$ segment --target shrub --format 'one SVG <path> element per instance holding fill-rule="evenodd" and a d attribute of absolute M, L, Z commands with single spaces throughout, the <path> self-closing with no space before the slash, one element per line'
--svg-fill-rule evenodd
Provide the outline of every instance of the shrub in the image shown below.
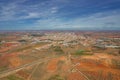
<path fill-rule="evenodd" d="M 78 50 L 78 52 L 77 50 L 75 54 L 78 55 L 83 55 L 85 51 L 83 50 Z"/>
<path fill-rule="evenodd" d="M 18 77 L 14 75 L 11 75 L 6 78 L 9 80 L 23 80 L 23 79 Z"/>
<path fill-rule="evenodd" d="M 111 61 L 114 68 L 120 69 L 120 60 L 111 59 L 113 60 Z"/>
<path fill-rule="evenodd" d="M 64 53 L 64 52 L 60 46 L 51 46 L 51 49 L 55 51 L 56 52 L 62 54 L 60 53 Z"/>
<path fill-rule="evenodd" d="M 88 51 L 83 50 L 79 50 L 75 52 L 75 55 L 93 55 Z"/>
<path fill-rule="evenodd" d="M 55 75 L 51 77 L 47 80 L 66 80 L 64 78 L 59 75 Z"/>

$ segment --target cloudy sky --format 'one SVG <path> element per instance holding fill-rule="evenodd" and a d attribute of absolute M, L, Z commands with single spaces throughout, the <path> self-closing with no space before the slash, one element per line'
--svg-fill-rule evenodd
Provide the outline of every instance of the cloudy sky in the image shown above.
<path fill-rule="evenodd" d="M 120 0 L 0 0 L 0 30 L 58 30 L 56 29 L 61 30 L 120 30 Z"/>

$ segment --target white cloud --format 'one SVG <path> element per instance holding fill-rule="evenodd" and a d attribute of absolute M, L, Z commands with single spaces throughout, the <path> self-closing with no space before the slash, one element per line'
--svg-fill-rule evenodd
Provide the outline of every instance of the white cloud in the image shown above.
<path fill-rule="evenodd" d="M 101 12 L 99 13 L 93 14 L 88 17 L 87 16 L 85 17 L 81 17 L 83 18 L 79 17 L 74 19 L 72 19 L 68 21 L 64 20 L 61 18 L 51 18 L 42 20 L 38 20 L 34 25 L 35 27 L 39 29 L 39 28 L 43 27 L 54 29 L 112 29 L 116 28 L 114 29 L 119 28 L 120 30 L 120 22 L 119 24 L 120 18 L 120 14 L 119 16 L 120 10 L 114 10 L 112 11 Z"/>
<path fill-rule="evenodd" d="M 69 15 L 72 14 L 72 11 L 68 13 L 61 12 L 59 11 L 63 11 L 60 9 L 65 9 L 64 7 L 68 5 L 72 5 L 69 0 L 51 0 L 35 4 L 24 5 L 20 4 L 23 3 L 28 0 L 12 0 L 14 1 L 10 3 L 6 3 L 5 5 L 0 5 L 1 8 L 0 13 L 0 21 L 9 21 L 13 20 L 14 21 L 19 20 L 17 21 L 21 20 L 37 18 L 39 19 L 39 18 L 41 19 L 37 21 L 30 26 L 31 27 L 33 27 L 37 29 L 46 28 L 59 29 L 63 28 L 80 29 L 87 29 L 92 28 L 90 29 L 98 28 L 100 29 L 107 26 L 107 27 L 111 27 L 110 28 L 114 26 L 115 27 L 119 27 L 120 25 L 119 20 L 120 22 L 120 10 L 114 10 L 102 12 L 99 12 L 94 14 L 90 14 L 85 17 L 79 17 L 70 19 L 71 17 Z M 64 16 L 68 15 L 69 16 L 67 21 L 62 17 L 62 15 Z M 85 7 L 84 3 L 83 5 L 81 4 L 83 7 L 81 8 Z M 97 6 L 104 4 L 102 3 Z M 63 4 L 66 3 L 67 5 Z M 91 6 L 94 7 L 94 6 L 95 5 Z M 88 7 L 90 6 L 85 6 Z"/>
<path fill-rule="evenodd" d="M 37 18 L 41 15 L 40 14 L 35 12 L 30 12 L 32 13 L 27 13 L 29 14 L 20 18 L 22 19 L 26 19 L 33 18 Z"/>
<path fill-rule="evenodd" d="M 28 0 L 20 0 L 18 1 L 14 1 L 10 3 L 6 3 L 5 5 L 0 5 L 0 7 L 2 7 L 1 11 L 0 12 L 0 18 L 1 20 L 0 21 L 3 21 L 16 20 L 26 19 L 35 18 L 48 17 L 54 15 L 57 11 L 58 13 L 58 7 L 55 6 L 50 4 L 50 3 L 50 1 L 46 1 L 42 3 L 33 4 L 29 5 L 24 5 L 20 4 L 23 3 Z M 49 4 L 45 4 L 48 3 L 49 3 Z"/>
<path fill-rule="evenodd" d="M 58 8 L 56 7 L 52 7 L 51 9 L 51 13 L 53 13 L 53 14 L 58 12 Z"/>

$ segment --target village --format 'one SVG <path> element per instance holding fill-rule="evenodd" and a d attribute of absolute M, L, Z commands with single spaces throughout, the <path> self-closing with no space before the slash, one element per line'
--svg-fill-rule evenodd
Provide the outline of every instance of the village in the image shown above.
<path fill-rule="evenodd" d="M 94 65 L 102 70 L 100 67 L 100 65 L 107 67 L 110 66 L 114 66 L 109 68 L 112 69 L 113 67 L 118 70 L 120 66 L 119 62 L 120 50 L 120 38 L 119 33 L 115 32 L 114 35 L 108 32 L 90 32 L 84 31 L 86 32 L 74 31 L 30 31 L 26 32 L 22 31 L 24 32 L 8 32 L 0 33 L 0 60 L 4 62 L 0 62 L 0 80 L 3 80 L 9 78 L 14 77 L 20 78 L 20 80 L 25 80 L 28 78 L 34 78 L 31 80 L 35 80 L 41 76 L 36 77 L 33 75 L 40 72 L 37 72 L 37 71 L 32 74 L 28 73 L 28 71 L 32 71 L 32 67 L 34 69 L 33 65 L 34 66 L 38 64 L 40 65 L 42 63 L 44 67 L 43 71 L 47 71 L 46 73 L 41 73 L 43 80 L 50 80 L 52 79 L 47 79 L 51 76 L 49 74 L 53 75 L 55 77 L 55 73 L 57 76 L 56 77 L 65 77 L 68 79 L 67 80 L 72 80 L 75 75 L 78 79 L 87 80 L 84 78 L 87 78 L 91 75 L 85 72 L 90 70 L 86 67 L 86 71 L 82 70 L 81 70 L 84 75 L 81 74 L 75 70 L 79 70 L 79 68 L 83 68 L 86 65 L 90 64 L 92 67 L 94 63 Z M 113 76 L 115 80 L 119 80 L 119 74 L 117 77 Z M 60 72 L 57 70 L 61 65 Z M 76 69 L 72 69 L 73 64 Z M 47 72 L 48 77 L 44 76 Z M 52 59 L 49 60 L 45 58 L 47 58 L 53 58 Z M 30 66 L 31 69 L 25 69 Z M 40 66 L 37 67 L 41 70 Z M 111 71 L 110 74 L 114 74 Z M 69 75 L 74 75 L 73 77 Z M 27 71 L 24 71 L 24 69 L 27 70 Z M 97 72 L 98 76 L 100 75 Z M 108 58 L 110 58 L 109 60 L 108 62 Z M 106 74 L 106 78 L 107 80 L 107 76 Z M 66 80 L 66 79 L 62 79 L 62 80 Z M 104 35 L 104 36 L 101 35 L 105 34 Z M 112 70 L 116 73 L 114 70 Z M 58 75 L 58 71 L 59 73 L 59 75 Z M 56 57 L 54 58 L 51 57 Z M 65 71 L 63 70 L 66 69 Z M 76 76 L 79 75 L 81 76 Z"/>

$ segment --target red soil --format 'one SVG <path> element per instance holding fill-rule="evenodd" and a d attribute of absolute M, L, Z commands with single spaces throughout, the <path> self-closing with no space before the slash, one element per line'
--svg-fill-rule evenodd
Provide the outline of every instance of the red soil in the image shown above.
<path fill-rule="evenodd" d="M 112 65 L 110 62 L 111 59 L 115 57 L 115 56 L 103 54 L 96 54 L 98 55 L 89 56 L 85 56 L 81 57 L 81 59 L 80 60 L 76 59 L 74 59 L 71 61 L 75 64 L 80 63 L 80 65 L 77 65 L 76 68 L 80 70 L 87 75 L 90 75 L 97 78 L 98 77 L 101 75 L 97 73 L 102 72 L 102 76 L 100 76 L 106 80 L 108 80 L 109 76 L 109 72 L 112 76 L 112 79 L 115 80 L 119 80 L 120 78 L 120 69 L 116 69 L 111 67 L 110 65 Z M 105 59 L 103 60 L 101 62 L 101 59 Z M 77 77 L 76 79 L 78 80 Z"/>
<path fill-rule="evenodd" d="M 67 58 L 63 57 L 59 57 L 61 58 L 58 58 L 50 60 L 50 61 L 47 66 L 47 71 L 50 72 L 55 72 L 57 70 L 58 66 L 58 61 L 63 61 Z"/>
<path fill-rule="evenodd" d="M 76 72 L 72 73 L 71 72 L 68 76 L 68 79 L 66 80 L 86 80 L 80 73 Z"/>

